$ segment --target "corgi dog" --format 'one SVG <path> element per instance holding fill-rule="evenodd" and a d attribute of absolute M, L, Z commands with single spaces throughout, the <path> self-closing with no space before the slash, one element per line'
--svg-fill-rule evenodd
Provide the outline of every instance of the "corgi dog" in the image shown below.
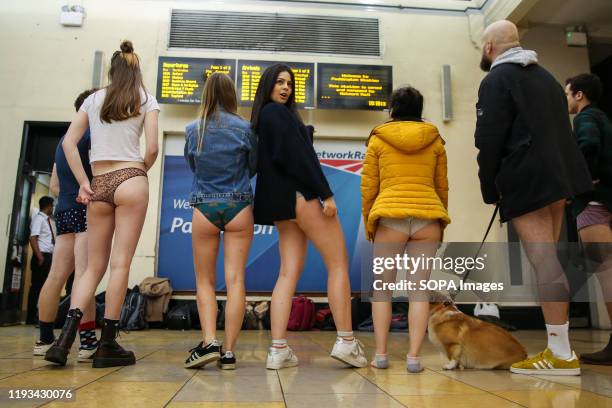
<path fill-rule="evenodd" d="M 512 364 L 527 358 L 527 354 L 525 349 L 516 338 L 502 328 L 467 315 L 458 310 L 451 300 L 443 302 L 431 303 L 428 330 L 429 339 L 448 359 L 448 363 L 442 367 L 447 370 L 470 368 L 481 369 L 509 369 Z"/>

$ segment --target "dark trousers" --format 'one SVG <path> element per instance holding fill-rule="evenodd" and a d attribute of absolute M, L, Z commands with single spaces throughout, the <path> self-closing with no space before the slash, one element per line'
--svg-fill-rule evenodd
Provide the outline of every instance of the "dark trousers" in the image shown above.
<path fill-rule="evenodd" d="M 38 259 L 34 253 L 31 260 L 31 269 L 32 273 L 31 278 L 31 284 L 28 299 L 28 306 L 26 324 L 38 324 L 38 309 L 37 305 L 39 296 L 42 288 L 48 276 L 52 261 L 52 253 L 42 253 L 44 260 L 43 264 L 39 266 Z"/>

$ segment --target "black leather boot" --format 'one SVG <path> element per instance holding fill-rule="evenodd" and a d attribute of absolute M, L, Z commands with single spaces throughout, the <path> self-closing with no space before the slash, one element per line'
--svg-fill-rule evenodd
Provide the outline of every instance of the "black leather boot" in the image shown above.
<path fill-rule="evenodd" d="M 51 362 L 64 366 L 67 360 L 68 355 L 76 337 L 79 327 L 80 321 L 83 315 L 79 308 L 68 310 L 67 317 L 61 333 L 59 337 L 55 342 L 52 347 L 48 349 L 45 355 L 45 360 Z"/>
<path fill-rule="evenodd" d="M 93 367 L 98 368 L 133 365 L 135 362 L 135 356 L 133 352 L 124 349 L 115 341 L 119 333 L 119 321 L 104 319 L 104 323 L 98 348 L 93 358 Z"/>

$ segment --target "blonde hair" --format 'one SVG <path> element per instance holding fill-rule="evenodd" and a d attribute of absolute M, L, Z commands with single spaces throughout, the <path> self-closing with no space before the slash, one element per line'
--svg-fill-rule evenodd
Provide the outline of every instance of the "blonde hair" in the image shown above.
<path fill-rule="evenodd" d="M 205 81 L 202 94 L 201 102 L 199 110 L 198 137 L 197 151 L 201 153 L 203 146 L 204 133 L 207 119 L 212 118 L 218 114 L 219 108 L 231 114 L 237 115 L 237 102 L 236 91 L 233 80 L 225 74 L 216 72 L 210 75 Z"/>

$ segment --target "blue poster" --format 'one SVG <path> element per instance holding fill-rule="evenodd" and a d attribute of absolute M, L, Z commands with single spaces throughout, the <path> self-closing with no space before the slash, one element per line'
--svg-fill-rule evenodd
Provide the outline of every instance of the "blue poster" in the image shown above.
<path fill-rule="evenodd" d="M 192 174 L 187 165 L 183 156 L 166 155 L 164 163 L 158 261 L 158 276 L 170 278 L 173 289 L 180 291 L 196 291 L 191 242 L 191 226 L 192 210 L 189 205 L 188 199 L 192 181 Z M 366 245 L 361 214 L 360 177 L 363 157 L 361 152 L 334 153 L 318 152 L 325 174 L 334 193 L 349 255 L 351 291 L 356 292 L 360 291 L 360 259 L 358 247 Z M 255 233 L 248 260 L 245 277 L 246 291 L 251 292 L 271 292 L 275 284 L 280 265 L 277 230 L 272 226 L 255 225 Z M 297 288 L 297 292 L 326 292 L 327 274 L 322 258 L 310 242 L 305 267 Z M 225 279 L 223 271 L 223 245 L 221 245 L 217 262 L 216 290 L 226 291 Z"/>

